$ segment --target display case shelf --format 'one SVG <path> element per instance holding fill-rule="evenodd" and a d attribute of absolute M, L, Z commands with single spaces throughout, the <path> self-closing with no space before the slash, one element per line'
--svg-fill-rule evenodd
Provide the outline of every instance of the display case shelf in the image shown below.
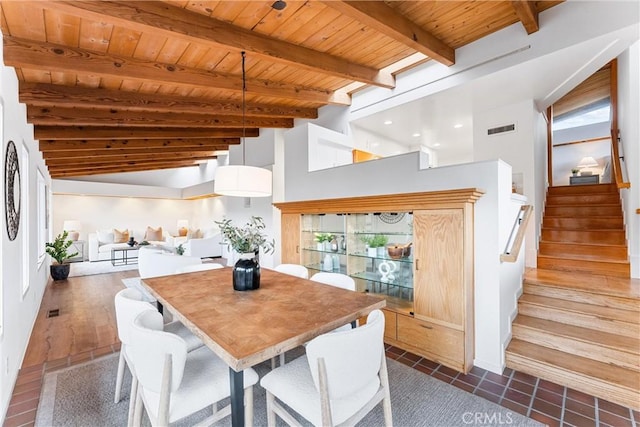
<path fill-rule="evenodd" d="M 338 270 L 334 269 L 330 270 L 324 270 L 322 264 L 310 264 L 304 266 L 311 270 L 318 272 L 329 272 L 347 274 L 347 270 L 345 265 L 340 265 L 340 267 Z M 312 274 L 309 275 L 312 276 Z"/>
<path fill-rule="evenodd" d="M 386 254 L 382 256 L 376 256 L 374 257 L 370 256 L 365 252 L 353 252 L 355 253 L 350 253 L 347 255 L 356 257 L 369 258 L 379 260 L 398 262 L 406 263 L 410 264 L 413 263 L 413 259 L 411 256 L 402 258 L 395 259 L 390 257 Z"/>
<path fill-rule="evenodd" d="M 335 251 L 329 250 L 324 250 L 326 249 L 321 250 L 314 247 L 306 247 L 302 250 L 312 252 L 325 253 L 341 255 L 346 255 L 346 251 L 342 250 Z"/>

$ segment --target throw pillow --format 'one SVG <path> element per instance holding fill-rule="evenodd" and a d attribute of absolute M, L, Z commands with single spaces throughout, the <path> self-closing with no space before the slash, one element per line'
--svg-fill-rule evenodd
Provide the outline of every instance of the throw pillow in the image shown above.
<path fill-rule="evenodd" d="M 129 232 L 126 228 L 124 231 L 120 231 L 116 229 L 113 230 L 114 236 L 114 243 L 126 243 L 129 239 Z"/>
<path fill-rule="evenodd" d="M 97 230 L 96 233 L 100 244 L 110 244 L 114 242 L 114 235 L 113 230 Z"/>
<path fill-rule="evenodd" d="M 147 227 L 146 231 L 145 238 L 144 240 L 149 241 L 161 241 L 163 240 L 163 236 L 162 227 L 158 227 L 157 229 L 154 229 L 150 227 Z"/>
<path fill-rule="evenodd" d="M 190 229 L 187 234 L 188 239 L 197 238 L 201 238 L 202 236 L 200 230 L 201 229 Z"/>

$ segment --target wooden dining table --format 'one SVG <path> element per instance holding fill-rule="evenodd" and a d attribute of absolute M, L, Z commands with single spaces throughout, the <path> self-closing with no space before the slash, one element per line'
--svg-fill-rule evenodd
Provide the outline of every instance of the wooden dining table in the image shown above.
<path fill-rule="evenodd" d="M 371 311 L 385 306 L 386 302 L 384 298 L 370 294 L 350 291 L 262 268 L 260 289 L 249 291 L 234 291 L 232 284 L 232 268 L 227 268 L 143 279 L 142 284 L 175 318 L 180 321 L 205 343 L 212 351 L 229 365 L 232 426 L 244 426 L 244 403 L 243 370 L 301 345 L 317 336 L 365 316 Z"/>

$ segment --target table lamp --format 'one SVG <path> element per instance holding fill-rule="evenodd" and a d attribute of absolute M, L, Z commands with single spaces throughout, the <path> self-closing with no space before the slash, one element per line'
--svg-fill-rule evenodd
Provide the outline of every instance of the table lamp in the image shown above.
<path fill-rule="evenodd" d="M 69 240 L 73 241 L 77 241 L 79 237 L 79 233 L 82 228 L 81 223 L 77 220 L 65 220 L 63 224 L 63 230 L 68 232 L 68 236 Z"/>
<path fill-rule="evenodd" d="M 597 161 L 592 157 L 588 156 L 587 157 L 583 157 L 577 166 L 581 171 L 580 173 L 583 177 L 584 176 L 592 175 L 592 171 L 587 169 L 589 168 L 598 166 L 598 165 Z"/>

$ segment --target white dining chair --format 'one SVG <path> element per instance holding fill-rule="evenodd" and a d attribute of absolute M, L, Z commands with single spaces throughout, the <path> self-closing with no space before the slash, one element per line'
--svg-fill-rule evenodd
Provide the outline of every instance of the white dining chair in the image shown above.
<path fill-rule="evenodd" d="M 125 366 L 128 366 L 132 376 L 132 382 L 130 398 L 129 419 L 131 422 L 133 414 L 133 402 L 137 387 L 137 382 L 134 370 L 134 366 L 129 353 L 129 347 L 133 341 L 131 335 L 131 326 L 136 316 L 143 311 L 150 310 L 156 312 L 157 310 L 154 306 L 148 302 L 143 301 L 143 296 L 138 290 L 131 288 L 127 288 L 118 292 L 114 298 L 116 317 L 116 321 L 118 336 L 121 342 L 121 347 L 117 372 L 114 402 L 117 403 L 121 400 L 121 392 Z M 185 327 L 179 322 L 172 322 L 164 325 L 164 330 L 181 337 L 186 343 L 188 352 L 200 347 L 204 344 Z"/>
<path fill-rule="evenodd" d="M 224 268 L 224 266 L 218 263 L 201 263 L 203 264 L 198 264 L 186 266 L 179 268 L 174 272 L 177 274 L 187 273 L 191 272 L 204 271 Z"/>
<path fill-rule="evenodd" d="M 355 280 L 351 277 L 345 274 L 340 273 L 324 272 L 319 272 L 311 276 L 310 280 L 326 284 L 348 290 L 355 291 L 356 289 L 356 285 Z"/>
<path fill-rule="evenodd" d="M 299 358 L 266 374 L 259 383 L 266 390 L 267 412 L 267 425 L 271 427 L 276 425 L 276 415 L 290 425 L 301 425 L 283 405 L 283 404 L 317 426 L 354 425 L 382 401 L 386 426 L 392 426 L 392 416 L 388 377 L 383 339 L 385 318 L 381 310 L 375 310 L 369 314 L 365 325 L 351 330 L 324 334 L 311 340 L 306 347 L 306 355 Z"/>
<path fill-rule="evenodd" d="M 302 278 L 307 279 L 309 278 L 309 274 L 308 270 L 305 266 L 298 264 L 291 264 L 283 263 L 285 264 L 280 264 L 273 269 L 276 271 L 287 274 Z"/>
<path fill-rule="evenodd" d="M 340 273 L 324 272 L 314 273 L 310 280 L 329 285 L 347 290 L 354 291 L 356 290 L 356 285 L 355 280 L 351 277 L 345 274 Z M 344 325 L 335 329 L 334 332 L 350 329 L 356 325 L 354 321 L 354 325 L 350 324 Z"/>
<path fill-rule="evenodd" d="M 188 353 L 184 339 L 162 330 L 162 317 L 158 312 L 150 311 L 141 312 L 134 320 L 131 332 L 134 343 L 129 347 L 139 384 L 135 404 L 134 425 L 139 426 L 142 418 L 142 410 L 145 409 L 153 426 L 166 426 L 210 406 L 214 414 L 199 424 L 209 425 L 231 414 L 230 404 L 218 410 L 217 403 L 230 396 L 229 366 L 205 346 Z M 253 425 L 253 385 L 257 383 L 258 375 L 252 368 L 244 369 L 245 417 L 248 425 Z"/>

